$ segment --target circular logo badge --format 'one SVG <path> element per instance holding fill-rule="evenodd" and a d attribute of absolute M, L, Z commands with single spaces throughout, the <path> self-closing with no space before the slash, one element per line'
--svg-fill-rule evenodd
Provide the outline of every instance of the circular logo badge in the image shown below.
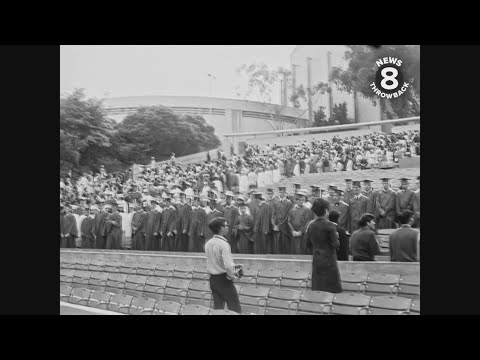
<path fill-rule="evenodd" d="M 388 64 L 384 64 L 378 68 L 375 78 L 375 86 L 380 90 L 386 94 L 392 94 L 397 92 L 403 86 L 404 82 L 403 76 L 399 66 L 395 64 L 389 63 Z"/>

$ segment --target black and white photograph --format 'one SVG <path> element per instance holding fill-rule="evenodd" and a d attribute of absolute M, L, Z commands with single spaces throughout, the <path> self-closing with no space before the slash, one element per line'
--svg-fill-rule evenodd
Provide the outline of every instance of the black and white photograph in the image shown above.
<path fill-rule="evenodd" d="M 60 315 L 420 315 L 420 45 L 60 45 L 60 116 L 59 137 L 60 159 Z"/>

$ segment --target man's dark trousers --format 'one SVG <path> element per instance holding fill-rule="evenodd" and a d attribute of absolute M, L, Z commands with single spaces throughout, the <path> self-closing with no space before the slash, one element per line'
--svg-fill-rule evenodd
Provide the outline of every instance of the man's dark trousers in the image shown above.
<path fill-rule="evenodd" d="M 212 275 L 210 277 L 210 286 L 214 302 L 214 309 L 225 309 L 225 302 L 227 305 L 229 310 L 239 313 L 241 313 L 241 308 L 239 300 L 238 292 L 234 285 L 233 281 L 227 278 L 227 273 Z"/>

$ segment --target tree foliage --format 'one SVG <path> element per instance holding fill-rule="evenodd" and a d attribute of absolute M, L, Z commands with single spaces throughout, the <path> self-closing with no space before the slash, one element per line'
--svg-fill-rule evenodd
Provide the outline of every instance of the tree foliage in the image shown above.
<path fill-rule="evenodd" d="M 214 133 L 214 128 L 206 123 L 205 119 L 200 116 L 192 115 L 180 115 L 165 107 L 161 106 L 142 107 L 118 124 L 107 117 L 102 102 L 96 99 L 85 99 L 84 90 L 77 89 L 60 102 L 60 172 L 63 177 L 71 170 L 74 175 L 89 170 L 97 173 L 102 164 L 108 172 L 121 171 L 135 163 L 148 163 L 152 155 L 158 160 L 167 159 L 172 151 L 178 156 L 181 156 L 217 148 L 221 143 Z"/>
<path fill-rule="evenodd" d="M 328 120 L 325 111 L 326 107 L 324 106 L 320 106 L 318 110 L 319 111 L 314 111 L 314 121 L 312 125 L 312 127 L 319 127 L 327 125 Z"/>
<path fill-rule="evenodd" d="M 348 117 L 348 113 L 347 104 L 348 103 L 344 102 L 340 104 L 335 104 L 332 110 L 332 115 L 329 120 L 329 125 L 339 125 L 352 123 L 352 119 Z"/>
<path fill-rule="evenodd" d="M 348 69 L 344 70 L 334 66 L 330 75 L 330 81 L 334 82 L 340 90 L 346 91 L 350 93 L 354 91 L 359 92 L 365 97 L 375 102 L 379 100 L 382 111 L 382 118 L 387 119 L 408 117 L 420 115 L 420 47 L 415 45 L 384 45 L 378 48 L 365 45 L 347 45 L 348 49 L 345 53 L 345 59 L 349 61 Z M 376 69 L 375 63 L 378 59 L 384 57 L 394 57 L 402 60 L 402 64 L 401 68 L 405 81 L 409 81 L 410 85 L 402 96 L 390 99 L 382 98 L 378 98 L 373 92 L 370 85 L 375 79 Z"/>

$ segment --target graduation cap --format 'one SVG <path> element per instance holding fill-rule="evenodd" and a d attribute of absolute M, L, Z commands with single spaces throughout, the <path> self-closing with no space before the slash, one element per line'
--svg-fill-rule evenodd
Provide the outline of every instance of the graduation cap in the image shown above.
<path fill-rule="evenodd" d="M 391 179 L 389 178 L 381 178 L 379 179 L 383 182 L 387 182 Z"/>
<path fill-rule="evenodd" d="M 352 179 L 348 179 L 350 178 L 346 179 L 345 178 L 345 182 L 352 182 Z"/>
<path fill-rule="evenodd" d="M 274 189 L 270 188 L 265 189 L 267 190 L 267 193 L 274 193 Z"/>
<path fill-rule="evenodd" d="M 255 192 L 254 194 L 255 198 L 260 199 L 264 199 L 263 193 L 259 192 Z"/>
<path fill-rule="evenodd" d="M 306 190 L 301 189 L 301 190 L 298 191 L 296 195 L 298 196 L 296 197 L 300 196 L 302 196 L 306 197 L 307 195 L 307 194 Z"/>
<path fill-rule="evenodd" d="M 334 184 L 328 184 L 328 188 L 331 189 L 329 188 L 333 189 L 336 189 L 338 187 Z"/>
<path fill-rule="evenodd" d="M 286 191 L 286 186 L 280 186 L 278 187 L 279 191 L 283 191 L 281 190 Z"/>
<path fill-rule="evenodd" d="M 368 180 L 363 180 L 364 183 L 370 183 L 373 181 L 366 179 Z"/>
<path fill-rule="evenodd" d="M 354 186 L 359 186 L 360 188 L 360 181 L 353 181 L 352 184 Z"/>
<path fill-rule="evenodd" d="M 295 183 L 293 184 L 295 188 L 296 189 L 300 189 L 301 185 L 300 183 Z"/>
<path fill-rule="evenodd" d="M 400 181 L 405 182 L 403 181 L 407 182 L 410 180 L 407 178 L 400 178 Z"/>

